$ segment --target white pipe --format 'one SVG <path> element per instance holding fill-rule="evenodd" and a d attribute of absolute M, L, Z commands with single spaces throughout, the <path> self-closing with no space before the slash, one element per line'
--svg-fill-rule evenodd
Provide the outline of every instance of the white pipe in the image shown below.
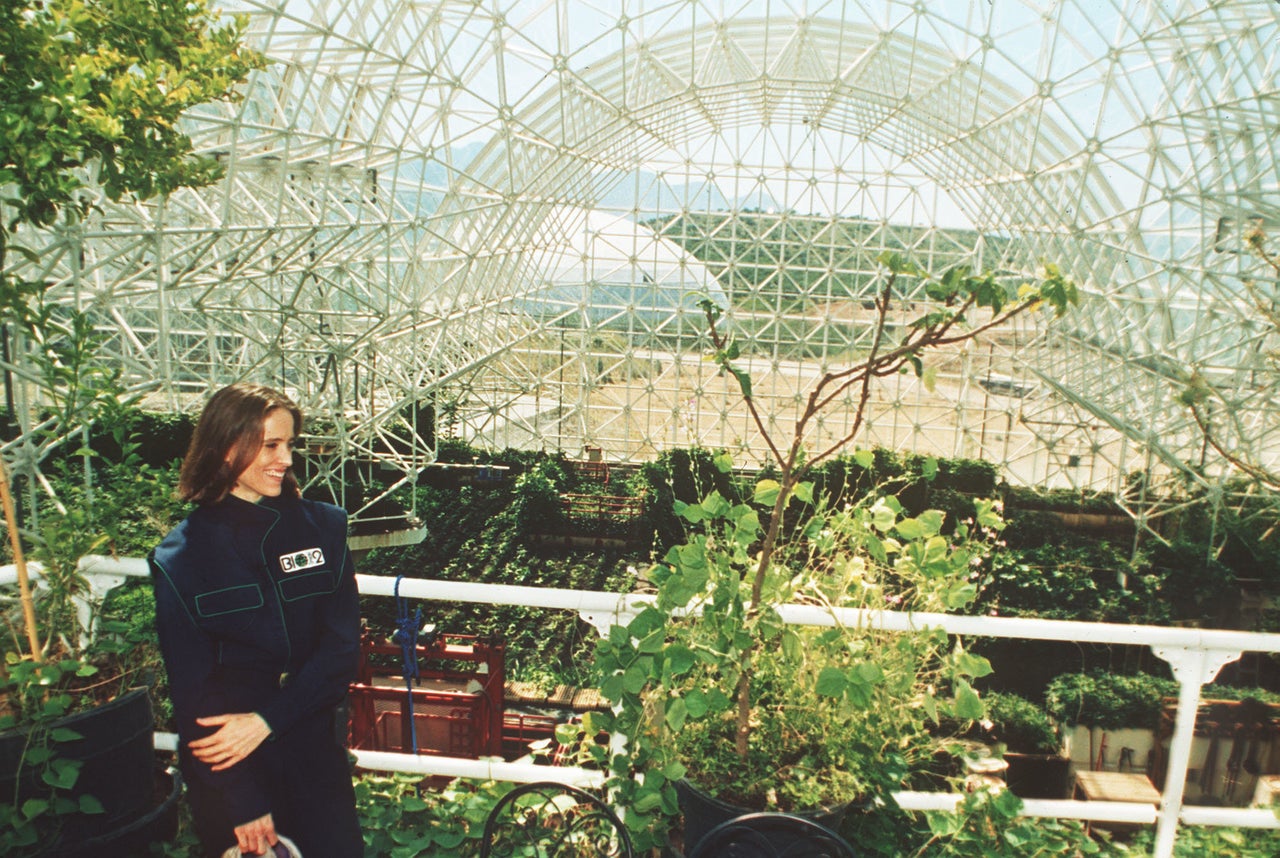
<path fill-rule="evenodd" d="M 1240 808 L 1188 805 L 1182 808 L 1181 819 L 1183 823 L 1191 825 L 1264 828 L 1276 829 L 1280 828 L 1280 819 L 1273 810 L 1266 808 Z"/>
<path fill-rule="evenodd" d="M 1168 646 L 1197 649 L 1280 652 L 1280 634 L 1059 620 L 822 608 L 818 606 L 790 604 L 778 607 L 780 615 L 788 623 L 819 626 L 866 626 L 892 631 L 908 631 L 938 627 L 949 633 L 976 636 L 1124 644 L 1142 646 Z M 520 586 L 405 578 L 400 581 L 400 595 L 409 598 L 566 609 L 587 612 L 608 611 L 622 614 L 633 613 L 653 601 L 653 596 Z M 361 594 L 393 596 L 396 578 L 360 574 L 356 577 Z"/>
<path fill-rule="evenodd" d="M 939 812 L 954 812 L 963 799 L 962 795 L 955 793 L 931 792 L 900 791 L 893 793 L 894 800 L 902 809 L 910 811 Z"/>
<path fill-rule="evenodd" d="M 1152 804 L 1125 802 L 1040 799 L 1024 799 L 1023 815 L 1039 817 L 1085 819 L 1095 821 L 1140 824 L 1150 825 L 1157 820 L 1157 808 Z"/>
<path fill-rule="evenodd" d="M 581 786 L 596 787 L 604 781 L 601 773 L 573 767 L 558 767 L 468 759 L 357 750 L 353 752 L 362 768 L 427 775 L 442 775 L 523 782 L 549 780 Z M 1034 817 L 1087 819 L 1093 821 L 1140 824 L 1151 824 L 1157 818 L 1154 805 L 1116 802 L 1037 799 L 1024 799 L 1022 815 Z M 1280 820 L 1271 809 L 1187 805 L 1182 808 L 1181 821 L 1188 825 L 1280 829 Z M 903 810 L 953 812 L 964 798 L 956 793 L 902 791 L 894 793 L 894 799 Z M 175 733 L 158 731 L 153 735 L 156 751 L 176 753 L 177 737 Z"/>
<path fill-rule="evenodd" d="M 150 573 L 146 558 L 122 558 L 100 555 L 87 555 L 80 558 L 78 565 L 79 571 L 85 574 L 115 574 L 136 577 L 148 577 Z"/>
<path fill-rule="evenodd" d="M 818 606 L 787 604 L 779 607 L 779 613 L 787 623 L 820 626 L 867 627 L 895 631 L 914 631 L 926 628 L 939 628 L 951 634 L 1008 638 L 1021 638 L 1075 642 L 1083 641 L 1155 647 L 1174 647 L 1205 650 L 1254 650 L 1280 652 L 1280 634 L 1221 630 L 1009 617 L 973 616 L 921 612 L 915 613 L 840 608 L 830 609 Z"/>
<path fill-rule="evenodd" d="M 507 762 L 493 758 L 471 759 L 429 755 L 420 755 L 352 749 L 357 765 L 361 768 L 372 770 L 402 772 L 416 774 L 518 782 L 552 781 L 588 788 L 599 788 L 605 783 L 605 773 L 574 767 L 554 766 L 520 762 Z"/>
<path fill-rule="evenodd" d="M 1156 807 L 1150 804 L 1122 802 L 1039 799 L 1024 799 L 1022 815 L 1034 817 L 1085 819 L 1096 821 L 1138 824 L 1152 824 L 1156 819 Z M 904 810 L 930 812 L 954 812 L 964 799 L 963 795 L 955 793 L 901 791 L 893 794 L 895 802 Z"/>
<path fill-rule="evenodd" d="M 119 575 L 131 577 L 146 577 L 150 574 L 146 558 L 117 558 L 101 555 L 87 555 L 80 558 L 77 565 L 78 570 L 84 575 Z M 17 584 L 17 567 L 12 564 L 0 565 L 0 586 Z M 42 567 L 37 561 L 32 561 L 27 564 L 32 578 L 42 576 Z"/>
<path fill-rule="evenodd" d="M 907 631 L 937 627 L 949 633 L 973 636 L 1122 644 L 1155 647 L 1176 647 L 1190 649 L 1280 652 L 1280 634 L 1222 630 L 1039 619 L 822 608 L 817 606 L 792 604 L 779 607 L 782 618 L 789 623 L 820 626 L 842 625 L 856 627 L 860 624 L 891 631 Z M 650 595 L 406 578 L 400 581 L 400 595 L 410 598 L 490 604 L 507 604 L 588 612 L 634 613 L 654 600 Z M 145 577 L 150 573 L 145 558 L 116 558 L 90 554 L 80 560 L 80 570 Z M 396 578 L 358 574 L 356 579 L 362 595 L 393 596 Z M 0 566 L 0 586 L 16 583 L 16 568 L 11 565 Z"/>
<path fill-rule="evenodd" d="M 527 586 L 404 578 L 400 580 L 399 593 L 401 597 L 447 601 L 518 605 L 528 607 L 550 608 L 586 612 L 626 613 L 635 611 L 652 602 L 652 597 L 638 595 Z M 396 590 L 396 577 L 357 575 L 358 587 L 362 595 L 393 596 Z"/>
<path fill-rule="evenodd" d="M 1173 734 L 1171 738 L 1164 787 L 1161 793 L 1160 810 L 1153 847 L 1154 858 L 1171 858 L 1176 838 L 1176 829 L 1184 809 L 1183 800 L 1202 686 L 1213 679 L 1224 664 L 1239 658 L 1241 651 L 1211 651 L 1173 647 L 1153 647 L 1154 653 L 1169 663 L 1175 677 L 1179 683 L 1179 693 Z"/>

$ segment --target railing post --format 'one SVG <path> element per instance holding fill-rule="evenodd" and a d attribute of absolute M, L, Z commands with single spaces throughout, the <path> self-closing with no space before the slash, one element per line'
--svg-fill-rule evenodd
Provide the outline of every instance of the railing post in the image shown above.
<path fill-rule="evenodd" d="M 1234 651 L 1172 647 L 1152 647 L 1153 653 L 1169 664 L 1179 685 L 1178 705 L 1157 821 L 1153 858 L 1171 858 L 1183 802 L 1185 786 L 1202 686 L 1212 680 L 1224 665 L 1240 658 L 1241 651 Z"/>

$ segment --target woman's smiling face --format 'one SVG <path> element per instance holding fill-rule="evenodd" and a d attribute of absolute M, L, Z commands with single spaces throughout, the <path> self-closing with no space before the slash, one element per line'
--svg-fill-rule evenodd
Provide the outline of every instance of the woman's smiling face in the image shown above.
<path fill-rule="evenodd" d="M 275 408 L 268 412 L 264 422 L 264 435 L 263 442 L 254 460 L 237 478 L 231 494 L 254 504 L 264 497 L 275 497 L 281 494 L 285 475 L 292 463 L 292 449 L 295 438 L 293 417 L 289 411 L 283 408 Z"/>

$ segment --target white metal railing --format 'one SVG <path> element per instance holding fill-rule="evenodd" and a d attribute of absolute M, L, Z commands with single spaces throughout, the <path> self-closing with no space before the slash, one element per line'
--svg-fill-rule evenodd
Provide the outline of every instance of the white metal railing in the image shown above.
<path fill-rule="evenodd" d="M 1280 634 L 1052 620 L 822 608 L 788 604 L 779 610 L 785 622 L 817 626 L 860 625 L 893 631 L 939 628 L 959 635 L 1148 646 L 1171 667 L 1180 689 L 1160 806 L 1119 802 L 1024 799 L 1025 815 L 1156 825 L 1154 858 L 1170 858 L 1179 823 L 1250 828 L 1280 828 L 1280 821 L 1271 809 L 1184 805 L 1183 800 L 1201 688 L 1245 651 L 1280 653 Z M 627 624 L 651 599 L 646 595 L 402 578 L 398 593 L 405 598 L 571 610 L 604 635 L 613 624 Z M 436 775 L 519 781 L 554 779 L 591 787 L 602 782 L 602 773 L 585 769 L 383 752 L 355 751 L 359 766 L 370 769 Z M 97 598 L 132 576 L 148 576 L 145 559 L 86 556 L 79 565 Z M 902 792 L 894 796 L 906 810 L 952 810 L 963 799 L 959 794 Z M 362 596 L 395 596 L 395 577 L 357 575 Z M 13 566 L 0 567 L 0 586 L 16 581 Z M 172 734 L 157 734 L 157 748 L 174 748 Z M 32 577 L 39 578 L 39 564 L 30 564 Z M 83 605 L 82 618 L 90 616 L 89 604 Z"/>

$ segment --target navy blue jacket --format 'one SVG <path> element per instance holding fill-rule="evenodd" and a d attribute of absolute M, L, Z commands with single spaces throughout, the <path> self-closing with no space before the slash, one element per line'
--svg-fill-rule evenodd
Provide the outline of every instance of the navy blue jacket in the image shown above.
<path fill-rule="evenodd" d="M 149 558 L 155 591 L 158 634 L 170 684 L 185 773 L 219 791 L 236 826 L 272 811 L 258 750 L 232 768 L 216 773 L 185 751 L 189 742 L 214 731 L 196 724 L 197 717 L 255 711 L 270 725 L 273 742 L 308 718 L 330 718 L 355 675 L 359 656 L 359 606 L 353 566 L 346 544 L 346 512 L 336 506 L 292 498 L 265 498 L 256 505 L 231 495 L 221 501 L 200 506 L 162 541 Z"/>

